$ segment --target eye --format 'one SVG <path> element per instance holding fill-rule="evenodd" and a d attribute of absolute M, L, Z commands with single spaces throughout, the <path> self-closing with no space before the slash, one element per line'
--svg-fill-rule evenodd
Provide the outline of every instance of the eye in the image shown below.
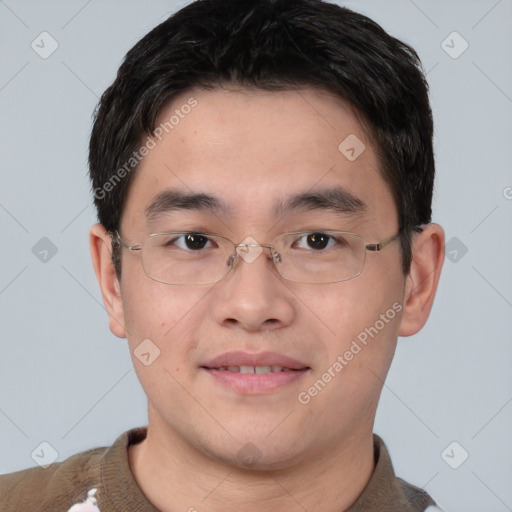
<path fill-rule="evenodd" d="M 175 246 L 181 249 L 191 251 L 198 251 L 205 248 L 209 248 L 213 247 L 212 241 L 206 236 L 198 233 L 187 233 L 174 238 L 167 241 L 165 245 L 168 246 Z"/>
<path fill-rule="evenodd" d="M 296 246 L 301 249 L 308 249 L 321 250 L 335 246 L 335 239 L 331 236 L 325 233 L 319 232 L 314 232 L 305 234 L 298 239 L 296 243 Z"/>

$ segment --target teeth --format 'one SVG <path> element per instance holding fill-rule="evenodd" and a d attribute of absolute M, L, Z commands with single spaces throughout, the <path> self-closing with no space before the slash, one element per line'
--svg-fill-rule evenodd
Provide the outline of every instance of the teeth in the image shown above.
<path fill-rule="evenodd" d="M 272 372 L 271 367 L 272 366 L 255 366 L 254 369 L 256 374 L 267 374 Z"/>
<path fill-rule="evenodd" d="M 265 365 L 263 366 L 223 366 L 218 368 L 219 371 L 228 371 L 236 373 L 247 374 L 266 374 L 279 372 L 294 371 L 289 368 L 284 368 L 280 366 L 276 365 Z"/>

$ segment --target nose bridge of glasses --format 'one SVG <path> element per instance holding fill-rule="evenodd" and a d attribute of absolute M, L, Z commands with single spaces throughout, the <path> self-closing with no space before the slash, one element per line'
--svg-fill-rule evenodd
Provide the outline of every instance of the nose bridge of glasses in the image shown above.
<path fill-rule="evenodd" d="M 246 243 L 234 244 L 235 248 L 248 248 L 252 247 L 257 248 L 268 248 L 272 249 L 274 245 L 268 244 L 259 243 L 255 242 L 257 243 Z"/>
<path fill-rule="evenodd" d="M 235 249 L 236 256 L 241 258 L 247 263 L 252 263 L 263 253 L 264 249 L 270 249 L 271 256 L 274 258 L 273 246 L 270 244 L 258 243 L 254 238 L 249 236 L 242 242 L 238 244 L 233 244 Z"/>

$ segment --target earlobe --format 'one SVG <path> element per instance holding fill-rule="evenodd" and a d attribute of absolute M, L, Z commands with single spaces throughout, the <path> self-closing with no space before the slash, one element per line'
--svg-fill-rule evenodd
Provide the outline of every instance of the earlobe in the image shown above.
<path fill-rule="evenodd" d="M 126 337 L 123 306 L 119 281 L 115 272 L 111 257 L 111 238 L 105 229 L 101 224 L 96 224 L 91 227 L 89 236 L 91 256 L 94 269 L 101 291 L 103 299 L 109 318 L 109 326 L 112 333 L 116 336 L 122 338 Z"/>
<path fill-rule="evenodd" d="M 398 336 L 409 336 L 418 332 L 425 324 L 429 316 L 439 281 L 444 258 L 444 243 L 445 237 L 443 228 L 437 224 L 432 223 L 423 227 L 423 231 L 414 235 L 412 242 L 412 261 L 409 273 L 406 279 L 403 302 L 404 306 Z"/>

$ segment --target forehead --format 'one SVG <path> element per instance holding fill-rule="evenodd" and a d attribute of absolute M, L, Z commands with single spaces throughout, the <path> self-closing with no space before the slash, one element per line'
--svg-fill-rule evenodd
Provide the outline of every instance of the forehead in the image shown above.
<path fill-rule="evenodd" d="M 326 157 L 337 156 L 339 143 L 348 135 L 356 136 L 365 146 L 369 146 L 369 140 L 350 106 L 343 101 L 322 90 L 302 89 L 283 91 L 265 91 L 258 89 L 230 89 L 207 91 L 196 89 L 177 97 L 161 114 L 158 120 L 160 126 L 184 109 L 192 97 L 197 104 L 187 115 L 183 116 L 170 133 L 163 136 L 167 139 L 169 149 L 177 149 L 193 165 L 202 164 L 205 155 L 215 156 L 218 163 L 227 162 L 231 172 L 236 170 L 233 165 L 235 160 L 259 160 L 261 172 L 271 172 L 278 164 L 281 168 L 302 167 L 307 152 L 306 163 L 323 162 Z"/>
<path fill-rule="evenodd" d="M 205 193 L 222 199 L 229 208 L 230 215 L 239 214 L 251 219 L 258 212 L 275 213 L 277 204 L 286 201 L 288 195 L 332 187 L 342 187 L 369 206 L 368 213 L 375 215 L 379 204 L 390 207 L 391 195 L 381 175 L 377 158 L 371 142 L 353 110 L 345 102 L 324 91 L 309 89 L 282 91 L 219 89 L 209 90 L 192 89 L 176 97 L 161 113 L 157 122 L 154 140 L 156 144 L 140 164 L 132 183 L 126 205 L 126 214 L 133 222 L 142 215 L 153 199 L 165 189 L 178 189 L 187 193 Z"/>

